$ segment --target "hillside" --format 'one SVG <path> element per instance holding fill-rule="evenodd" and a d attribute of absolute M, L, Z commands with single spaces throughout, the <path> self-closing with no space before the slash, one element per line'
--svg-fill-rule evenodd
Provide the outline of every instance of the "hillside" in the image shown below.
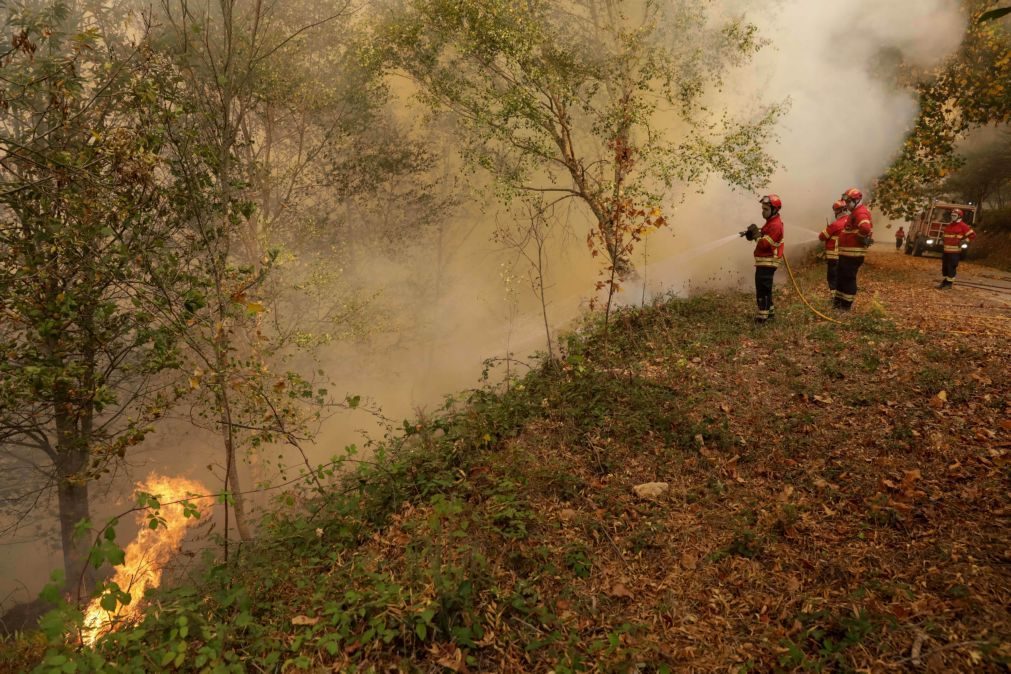
<path fill-rule="evenodd" d="M 857 310 L 841 326 L 815 320 L 790 288 L 777 287 L 777 324 L 754 327 L 750 295 L 718 293 L 618 313 L 606 335 L 595 325 L 568 339 L 562 365 L 534 370 L 504 390 L 475 390 L 413 426 L 349 478 L 328 474 L 326 497 L 300 492 L 262 525 L 260 538 L 229 567 L 215 566 L 202 581 L 152 597 L 143 624 L 105 637 L 94 652 L 51 652 L 46 661 L 56 670 L 150 671 L 657 672 L 770 671 L 1005 671 L 1011 659 L 1011 540 L 1008 459 L 1011 442 L 1011 309 L 1005 296 L 979 289 L 933 290 L 939 262 L 885 252 L 872 254 L 862 271 Z M 816 307 L 827 307 L 820 265 L 800 270 L 800 281 Z M 632 488 L 650 482 L 668 483 L 662 494 L 639 497 Z M 979 277 L 983 269 L 966 263 L 960 275 Z"/>

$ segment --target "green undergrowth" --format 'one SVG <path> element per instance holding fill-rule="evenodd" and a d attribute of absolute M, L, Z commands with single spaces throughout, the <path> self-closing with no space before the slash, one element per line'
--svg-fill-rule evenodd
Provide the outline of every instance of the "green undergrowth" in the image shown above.
<path fill-rule="evenodd" d="M 781 302 L 779 324 L 757 327 L 750 324 L 751 299 L 735 294 L 714 294 L 616 312 L 607 331 L 595 320 L 565 339 L 562 359 L 541 364 L 524 376 L 449 398 L 438 412 L 407 423 L 351 471 L 319 470 L 315 480 L 286 495 L 260 524 L 259 535 L 227 564 L 209 563 L 202 581 L 153 593 L 141 621 L 101 638 L 95 648 L 73 649 L 56 633 L 39 671 L 215 671 L 491 671 L 509 664 L 518 671 L 676 671 L 677 662 L 638 612 L 622 610 L 630 599 L 619 590 L 589 594 L 587 584 L 608 582 L 629 556 L 661 568 L 668 562 L 671 526 L 661 505 L 630 499 L 631 483 L 673 479 L 686 462 L 703 470 L 709 465 L 699 449 L 740 452 L 746 462 L 753 447 L 732 429 L 723 401 L 742 397 L 731 375 L 724 384 L 701 368 L 732 375 L 732 358 L 748 359 L 756 349 L 775 357 L 821 349 L 814 390 L 837 379 L 831 349 L 855 335 L 886 350 L 890 341 L 909 339 L 882 313 L 864 313 L 845 327 L 816 322 L 795 298 Z M 739 558 L 758 560 L 797 523 L 797 512 L 786 509 L 777 521 L 760 531 L 758 517 L 727 522 L 723 543 L 699 564 L 729 564 Z M 833 663 L 868 630 L 861 621 L 840 621 L 831 640 L 811 627 L 784 647 L 783 666 L 803 666 L 828 648 Z M 720 503 L 728 491 L 727 478 L 712 474 L 684 495 L 687 504 Z M 609 522 L 630 522 L 627 536 L 616 542 Z M 873 344 L 861 358 L 865 371 L 876 368 Z M 923 373 L 924 385 L 934 386 L 934 373 Z M 563 537 L 558 512 L 565 513 L 567 532 Z M 648 611 L 663 611 L 663 596 Z"/>

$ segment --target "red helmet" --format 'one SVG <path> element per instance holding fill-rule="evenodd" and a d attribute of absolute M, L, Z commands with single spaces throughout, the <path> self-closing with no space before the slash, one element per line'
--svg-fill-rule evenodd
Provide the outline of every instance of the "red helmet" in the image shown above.
<path fill-rule="evenodd" d="M 962 219 L 965 213 L 960 209 L 955 208 L 950 211 L 950 217 L 952 222 L 958 221 Z"/>
<path fill-rule="evenodd" d="M 759 202 L 763 205 L 770 205 L 776 212 L 782 208 L 782 202 L 779 196 L 774 194 L 770 194 L 762 197 Z"/>
<path fill-rule="evenodd" d="M 863 195 L 861 191 L 856 187 L 852 187 L 844 192 L 842 195 L 842 199 L 847 200 L 851 200 L 859 202 L 863 199 Z"/>
<path fill-rule="evenodd" d="M 833 211 L 838 214 L 838 213 L 847 209 L 848 207 L 844 200 L 841 199 L 836 201 L 832 204 Z"/>

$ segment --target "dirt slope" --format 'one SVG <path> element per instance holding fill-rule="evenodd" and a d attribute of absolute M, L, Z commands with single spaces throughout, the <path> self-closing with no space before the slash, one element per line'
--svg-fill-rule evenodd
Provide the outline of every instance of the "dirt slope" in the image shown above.
<path fill-rule="evenodd" d="M 969 288 L 935 291 L 940 261 L 874 251 L 862 271 L 857 308 L 838 325 L 816 320 L 789 286 L 776 287 L 777 322 L 753 326 L 753 299 L 740 293 L 716 294 L 618 313 L 607 333 L 591 328 L 566 340 L 562 365 L 537 369 L 504 391 L 477 390 L 439 415 L 405 424 L 406 433 L 351 479 L 334 474 L 322 498 L 308 487 L 262 525 L 260 539 L 223 573 L 219 566 L 200 584 L 160 595 L 141 626 L 103 640 L 95 653 L 72 655 L 79 671 L 154 671 L 168 661 L 182 671 L 213 671 L 630 672 L 853 671 L 1004 672 L 1011 657 L 1011 510 L 1008 456 L 1011 449 L 1011 313 L 1002 292 Z M 816 306 L 830 312 L 820 266 L 799 269 L 800 284 Z M 667 483 L 656 496 L 638 496 L 633 488 L 649 481 Z M 965 264 L 959 278 L 984 278 L 988 270 Z"/>

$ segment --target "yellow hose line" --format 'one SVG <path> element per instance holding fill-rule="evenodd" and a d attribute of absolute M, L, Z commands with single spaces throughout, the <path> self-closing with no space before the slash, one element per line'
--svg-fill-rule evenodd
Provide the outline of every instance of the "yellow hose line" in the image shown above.
<path fill-rule="evenodd" d="M 833 323 L 842 324 L 842 321 L 837 320 L 822 313 L 816 309 L 810 304 L 801 291 L 795 277 L 787 258 L 784 253 L 783 259 L 794 287 L 798 295 L 806 306 L 815 314 L 823 319 Z"/>

